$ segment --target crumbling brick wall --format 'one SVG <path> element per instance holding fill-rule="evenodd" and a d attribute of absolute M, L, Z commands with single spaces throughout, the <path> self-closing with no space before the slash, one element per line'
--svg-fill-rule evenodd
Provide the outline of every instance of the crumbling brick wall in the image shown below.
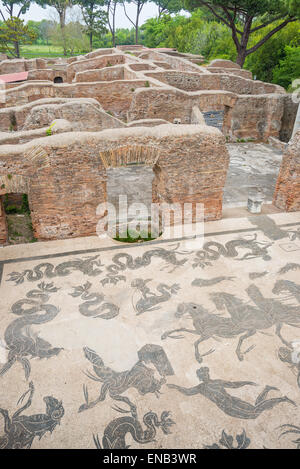
<path fill-rule="evenodd" d="M 300 210 L 300 129 L 291 141 L 283 157 L 279 175 L 277 181 L 273 202 L 275 206 L 284 211 L 296 211 Z"/>
<path fill-rule="evenodd" d="M 168 124 L 152 128 L 136 128 L 112 129 L 96 133 L 62 134 L 44 138 L 22 145 L 0 147 L 0 178 L 10 176 L 9 185 L 23 185 L 19 188 L 12 187 L 10 191 L 28 193 L 34 234 L 37 239 L 57 239 L 92 235 L 96 235 L 96 227 L 99 219 L 96 215 L 97 206 L 106 201 L 106 171 L 100 156 L 100 152 L 138 145 L 157 149 L 160 158 L 154 168 L 155 178 L 153 185 L 153 198 L 154 202 L 179 203 L 191 202 L 204 204 L 206 220 L 221 219 L 223 189 L 226 178 L 229 159 L 224 136 L 216 129 L 203 126 L 181 126 Z M 23 187 L 26 177 L 28 181 L 27 189 Z M 36 152 L 38 145 L 41 151 Z"/>

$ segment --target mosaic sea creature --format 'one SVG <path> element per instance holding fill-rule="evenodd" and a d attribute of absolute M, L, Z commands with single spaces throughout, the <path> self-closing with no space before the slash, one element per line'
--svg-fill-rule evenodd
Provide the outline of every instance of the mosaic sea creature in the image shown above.
<path fill-rule="evenodd" d="M 171 412 L 163 411 L 159 420 L 157 413 L 149 411 L 143 417 L 143 422 L 146 427 L 145 431 L 137 418 L 137 417 L 130 416 L 120 417 L 111 421 L 105 429 L 102 440 L 102 447 L 98 436 L 94 435 L 93 438 L 97 449 L 127 449 L 131 446 L 126 445 L 125 439 L 127 434 L 131 434 L 132 438 L 139 444 L 146 444 L 155 441 L 155 439 L 157 428 L 161 428 L 164 434 L 171 434 L 170 428 L 176 423 L 169 417 Z"/>
<path fill-rule="evenodd" d="M 21 316 L 9 324 L 4 335 L 8 357 L 6 364 L 0 370 L 0 376 L 3 376 L 16 362 L 20 362 L 24 369 L 26 379 L 28 379 L 31 370 L 30 359 L 36 357 L 42 359 L 58 355 L 63 348 L 52 347 L 50 343 L 40 337 L 31 331 L 30 326 L 43 324 L 53 320 L 58 314 L 60 310 L 55 306 L 47 303 L 51 294 L 59 291 L 52 283 L 48 284 L 41 282 L 36 289 L 27 292 L 26 299 L 20 300 L 12 305 L 11 312 L 16 315 Z"/>
<path fill-rule="evenodd" d="M 64 409 L 62 402 L 51 396 L 47 396 L 43 399 L 46 405 L 46 412 L 43 414 L 37 414 L 29 416 L 21 414 L 31 406 L 34 393 L 34 386 L 32 382 L 30 382 L 28 391 L 21 396 L 18 403 L 22 402 L 28 393 L 28 400 L 20 409 L 13 414 L 11 419 L 7 410 L 0 408 L 0 413 L 4 419 L 4 435 L 0 437 L 0 449 L 30 449 L 33 442 L 36 437 L 40 439 L 48 432 L 52 433 L 57 425 L 59 425 L 61 420 L 64 415 Z"/>
<path fill-rule="evenodd" d="M 85 357 L 92 363 L 95 376 L 87 372 L 87 376 L 94 381 L 103 383 L 101 387 L 99 397 L 93 401 L 89 401 L 88 391 L 86 385 L 84 388 L 85 403 L 79 407 L 79 412 L 89 409 L 95 406 L 106 399 L 107 393 L 114 400 L 126 403 L 129 407 L 132 416 L 136 418 L 136 407 L 123 393 L 129 389 L 134 388 L 142 395 L 149 393 L 153 393 L 158 397 L 162 386 L 166 381 L 166 376 L 174 374 L 173 370 L 165 352 L 161 346 L 152 344 L 147 344 L 139 350 L 138 355 L 139 360 L 131 369 L 121 372 L 115 372 L 112 368 L 106 367 L 100 356 L 95 352 L 87 347 L 84 348 Z M 146 363 L 152 363 L 162 378 L 158 380 L 154 377 L 154 370 L 146 366 Z M 123 412 L 125 411 L 117 406 L 114 409 Z"/>

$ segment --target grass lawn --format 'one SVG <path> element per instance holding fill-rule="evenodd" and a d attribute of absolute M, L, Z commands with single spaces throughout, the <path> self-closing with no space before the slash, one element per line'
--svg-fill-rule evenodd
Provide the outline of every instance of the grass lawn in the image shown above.
<path fill-rule="evenodd" d="M 46 57 L 58 57 L 63 56 L 63 49 L 62 47 L 49 45 L 31 44 L 33 45 L 24 45 L 20 47 L 21 53 L 20 51 L 20 56 L 23 57 L 27 58 Z"/>

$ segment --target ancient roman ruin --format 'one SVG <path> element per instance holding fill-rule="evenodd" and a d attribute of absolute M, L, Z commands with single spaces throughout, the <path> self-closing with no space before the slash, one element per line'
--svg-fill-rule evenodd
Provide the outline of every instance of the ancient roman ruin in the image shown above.
<path fill-rule="evenodd" d="M 229 164 L 228 143 L 239 141 L 267 142 L 285 152 L 272 203 L 282 211 L 300 210 L 299 133 L 295 135 L 293 143 L 285 149 L 292 136 L 298 107 L 291 95 L 279 86 L 254 80 L 250 72 L 227 60 L 215 60 L 207 66 L 201 66 L 201 57 L 178 53 L 167 49 L 148 49 L 142 46 L 120 46 L 112 49 L 99 49 L 88 54 L 67 59 L 30 59 L 1 60 L 0 65 L 0 79 L 2 83 L 0 102 L 0 195 L 11 194 L 28 194 L 34 235 L 37 240 L 49 240 L 94 235 L 102 213 L 95 214 L 97 206 L 107 200 L 109 178 L 118 187 L 118 168 L 125 169 L 134 163 L 143 166 L 140 178 L 149 181 L 147 197 L 158 203 L 204 203 L 206 222 L 222 218 L 222 202 Z M 7 228 L 3 206 L 0 217 L 0 243 L 7 243 Z"/>
<path fill-rule="evenodd" d="M 205 67 L 201 57 L 166 49 L 150 49 L 140 46 L 121 46 L 67 59 L 5 59 L 0 62 L 0 254 L 0 449 L 21 448 L 46 449 L 108 449 L 113 457 L 112 449 L 159 449 L 181 448 L 192 450 L 206 448 L 299 448 L 300 325 L 300 219 L 300 139 L 298 102 L 280 86 L 256 81 L 250 72 L 227 60 L 215 60 Z M 148 208 L 155 202 L 158 207 L 189 204 L 193 222 L 203 221 L 195 207 L 204 205 L 204 215 L 203 232 L 193 240 L 182 234 L 171 237 L 164 232 L 148 242 L 123 242 L 107 233 L 106 202 L 117 206 L 119 195 L 126 195 L 130 204 L 141 202 Z M 34 239 L 22 242 L 11 217 L 33 231 Z M 20 204 L 29 205 L 31 221 L 19 213 L 9 215 L 7 209 Z M 170 226 L 183 223 L 172 218 Z"/>

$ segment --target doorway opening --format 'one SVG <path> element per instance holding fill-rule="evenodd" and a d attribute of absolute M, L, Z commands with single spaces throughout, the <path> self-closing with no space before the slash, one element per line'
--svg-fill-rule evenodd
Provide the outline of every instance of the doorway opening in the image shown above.
<path fill-rule="evenodd" d="M 110 234 L 115 240 L 129 243 L 150 241 L 155 239 L 161 234 L 159 229 L 153 228 L 152 209 L 152 184 L 154 177 L 154 173 L 151 166 L 143 164 L 127 164 L 126 166 L 107 169 L 107 200 L 109 204 L 108 217 L 112 229 Z M 115 226 L 113 226 L 113 216 L 116 221 Z"/>
<path fill-rule="evenodd" d="M 54 78 L 54 83 L 59 84 L 59 83 L 63 83 L 63 78 L 59 76 L 58 76 Z"/>
<path fill-rule="evenodd" d="M 3 215 L 5 218 L 7 233 L 7 243 L 13 245 L 27 243 L 32 243 L 36 241 L 33 230 L 30 209 L 27 194 L 11 193 L 2 196 Z"/>

